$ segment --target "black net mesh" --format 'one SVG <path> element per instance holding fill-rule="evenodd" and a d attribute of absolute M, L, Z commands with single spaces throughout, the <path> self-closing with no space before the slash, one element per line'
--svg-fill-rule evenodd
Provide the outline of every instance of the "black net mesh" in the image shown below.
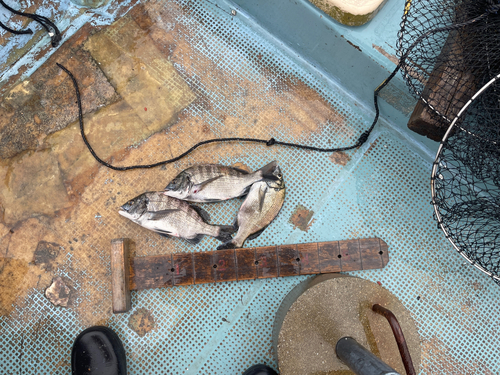
<path fill-rule="evenodd" d="M 500 150 L 500 80 L 496 80 L 461 113 L 448 136 L 443 142 L 434 166 L 433 180 L 435 205 L 439 222 L 447 235 L 457 247 L 469 260 L 492 275 L 500 275 L 500 166 L 499 162 Z"/>
<path fill-rule="evenodd" d="M 500 72 L 500 1 L 484 0 L 451 1 L 425 0 L 408 0 L 398 43 L 401 69 L 405 80 L 413 95 L 427 106 L 435 121 L 445 130 L 453 124 L 444 137 L 434 164 L 432 180 L 433 190 L 433 202 L 439 224 L 456 249 L 472 263 L 496 279 L 500 279 L 500 109 L 500 79 L 494 80 Z"/>
<path fill-rule="evenodd" d="M 412 93 L 432 109 L 432 116 L 443 128 L 443 134 L 460 109 L 480 87 L 499 72 L 500 64 L 500 29 L 499 0 L 406 0 L 406 10 L 398 40 L 398 48 L 403 76 Z"/>

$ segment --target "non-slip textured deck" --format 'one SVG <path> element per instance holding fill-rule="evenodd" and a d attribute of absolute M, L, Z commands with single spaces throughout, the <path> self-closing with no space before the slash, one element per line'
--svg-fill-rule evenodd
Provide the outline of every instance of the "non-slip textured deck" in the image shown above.
<path fill-rule="evenodd" d="M 115 330 L 125 344 L 129 374 L 239 374 L 256 362 L 276 366 L 270 342 L 274 315 L 284 296 L 307 276 L 198 285 L 132 292 L 132 312 L 114 316 L 111 311 L 110 240 L 125 236 L 135 241 L 134 256 L 213 250 L 218 241 L 207 237 L 196 247 L 182 240 L 161 238 L 118 215 L 117 207 L 144 191 L 160 190 L 180 171 L 193 164 L 210 162 L 257 169 L 275 159 L 282 168 L 288 192 L 280 214 L 261 236 L 245 246 L 261 246 L 378 237 L 389 244 L 390 262 L 383 270 L 352 272 L 357 276 L 379 283 L 397 296 L 410 311 L 418 326 L 422 349 L 421 374 L 496 374 L 500 372 L 499 315 L 499 287 L 463 260 L 450 245 L 434 222 L 430 194 L 431 158 L 403 134 L 382 119 L 365 146 L 351 152 L 329 154 L 260 145 L 228 144 L 205 146 L 175 164 L 151 170 L 120 172 L 97 166 L 79 137 L 70 82 L 52 63 L 62 60 L 85 88 L 83 95 L 87 132 L 98 153 L 118 166 L 154 162 L 175 156 L 197 142 L 212 137 L 247 136 L 332 147 L 353 144 L 372 121 L 372 108 L 356 101 L 355 94 L 323 77 L 300 56 L 295 56 L 245 14 L 233 15 L 225 2 L 153 0 L 139 3 L 112 25 L 96 30 L 85 26 L 46 62 L 27 83 L 13 88 L 0 101 L 28 111 L 32 102 L 18 95 L 34 95 L 30 85 L 40 85 L 48 76 L 47 91 L 57 83 L 63 94 L 45 99 L 37 115 L 42 122 L 58 110 L 70 114 L 55 128 L 41 126 L 36 138 L 14 144 L 0 167 L 6 186 L 0 188 L 0 199 L 4 213 L 0 226 L 0 286 L 3 294 L 0 321 L 0 374 L 67 374 L 70 370 L 71 344 L 80 331 L 93 324 L 105 325 Z M 55 276 L 62 276 L 70 289 L 69 307 L 54 307 L 43 294 Z M 230 224 L 237 213 L 240 200 L 203 206 L 212 215 L 211 223 Z"/>

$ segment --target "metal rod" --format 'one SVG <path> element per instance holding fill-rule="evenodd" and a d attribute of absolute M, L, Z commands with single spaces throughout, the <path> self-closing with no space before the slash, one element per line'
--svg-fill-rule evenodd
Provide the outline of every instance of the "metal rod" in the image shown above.
<path fill-rule="evenodd" d="M 382 305 L 374 304 L 372 308 L 373 311 L 383 316 L 387 319 L 392 330 L 397 343 L 398 347 L 407 375 L 416 375 L 409 350 L 405 339 L 400 325 L 397 319 L 393 313 L 389 310 L 381 306 Z"/>
<path fill-rule="evenodd" d="M 345 364 L 357 375 L 401 375 L 365 348 L 352 338 L 348 337 L 343 337 L 336 343 L 336 353 L 340 360 Z"/>

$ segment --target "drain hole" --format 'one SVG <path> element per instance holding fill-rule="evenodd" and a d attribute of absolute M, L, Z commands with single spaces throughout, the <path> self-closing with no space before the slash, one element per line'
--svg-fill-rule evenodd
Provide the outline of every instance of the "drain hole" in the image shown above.
<path fill-rule="evenodd" d="M 384 252 L 383 251 L 379 251 L 379 253 L 381 256 Z"/>
<path fill-rule="evenodd" d="M 296 259 L 297 262 L 300 262 L 300 258 L 298 256 Z"/>
<path fill-rule="evenodd" d="M 215 270 L 217 268 L 217 264 L 214 264 L 213 267 Z"/>
<path fill-rule="evenodd" d="M 173 272 L 174 272 L 174 268 L 171 268 L 170 271 Z"/>
<path fill-rule="evenodd" d="M 339 254 L 338 257 L 339 259 L 342 258 L 342 255 Z"/>
<path fill-rule="evenodd" d="M 259 263 L 259 261 L 257 259 L 255 262 L 255 265 L 258 265 Z"/>

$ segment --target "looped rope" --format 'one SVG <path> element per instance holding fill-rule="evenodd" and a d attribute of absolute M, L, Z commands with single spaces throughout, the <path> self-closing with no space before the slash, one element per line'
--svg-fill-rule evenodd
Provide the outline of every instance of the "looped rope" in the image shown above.
<path fill-rule="evenodd" d="M 46 17 L 35 14 L 25 13 L 16 10 L 7 5 L 3 0 L 0 0 L 0 4 L 14 14 L 23 16 L 34 20 L 40 24 L 47 32 L 51 38 L 51 44 L 53 47 L 57 47 L 62 38 L 61 37 L 60 32 L 56 25 Z M 12 33 L 17 35 L 26 34 L 33 34 L 33 31 L 30 29 L 18 31 L 11 29 L 0 22 L 0 27 Z"/>

